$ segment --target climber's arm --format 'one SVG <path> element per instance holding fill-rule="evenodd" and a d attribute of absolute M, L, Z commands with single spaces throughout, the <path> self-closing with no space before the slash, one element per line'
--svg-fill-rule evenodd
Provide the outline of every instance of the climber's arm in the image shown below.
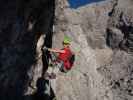
<path fill-rule="evenodd" d="M 55 49 L 51 48 L 48 48 L 48 51 L 52 52 L 61 53 L 65 53 L 65 50 L 62 50 L 54 48 Z"/>
<path fill-rule="evenodd" d="M 43 50 L 47 50 L 51 52 L 60 53 L 65 53 L 65 50 L 63 50 L 55 48 L 51 48 L 43 47 Z"/>

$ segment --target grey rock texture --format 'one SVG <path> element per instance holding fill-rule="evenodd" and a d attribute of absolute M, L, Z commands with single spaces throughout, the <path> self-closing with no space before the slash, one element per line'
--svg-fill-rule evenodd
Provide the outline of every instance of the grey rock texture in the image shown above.
<path fill-rule="evenodd" d="M 55 33 L 53 37 L 53 47 L 61 48 L 62 38 L 65 34 L 71 37 L 73 41 L 72 42 L 71 46 L 72 50 L 76 53 L 76 61 L 74 66 L 72 70 L 66 74 L 61 73 L 57 74 L 57 79 L 53 81 L 57 84 L 51 84 L 54 89 L 57 99 L 62 100 L 107 100 L 113 100 L 112 93 L 102 82 L 104 78 L 97 70 L 99 67 L 107 64 L 111 62 L 113 52 L 112 51 L 112 50 L 107 47 L 106 42 L 106 30 L 108 22 L 108 13 L 112 10 L 113 6 L 113 2 L 103 2 L 99 4 L 92 4 L 76 9 L 71 9 L 69 8 L 69 4 L 64 0 L 57 0 L 56 2 L 56 6 L 55 17 L 56 15 L 54 30 Z M 108 96 L 105 95 L 110 95 Z"/>
<path fill-rule="evenodd" d="M 108 41 L 109 39 L 108 44 L 111 46 L 109 47 L 115 48 L 119 48 L 124 49 L 128 51 L 132 51 L 132 37 L 133 29 L 132 31 L 133 25 L 133 14 L 131 13 L 133 9 L 132 6 L 132 2 L 133 4 L 132 0 L 123 1 L 123 0 L 120 1 L 118 0 L 118 2 L 115 7 L 110 14 L 110 18 L 108 24 L 108 31 L 109 31 L 107 35 L 108 40 L 107 38 Z M 118 31 L 114 32 L 112 31 L 116 30 Z M 115 36 L 113 35 L 119 35 L 117 36 L 113 37 Z M 110 32 L 111 30 L 112 32 Z M 115 43 L 116 42 L 118 43 Z"/>
<path fill-rule="evenodd" d="M 57 100 L 133 100 L 133 57 L 132 53 L 133 47 L 133 13 L 132 0 L 109 0 L 97 3 L 89 4 L 85 6 L 81 7 L 77 9 L 70 9 L 67 0 L 28 0 L 30 1 L 22 0 L 14 0 L 8 1 L 2 0 L 0 4 L 0 12 L 4 14 L 0 18 L 0 100 L 21 100 L 52 100 L 56 96 Z M 57 74 L 56 79 L 51 80 L 47 80 L 43 77 L 46 71 L 48 66 L 48 62 L 49 52 L 41 50 L 43 46 L 51 47 L 62 48 L 62 41 L 64 35 L 68 35 L 72 38 L 71 49 L 75 52 L 76 60 L 72 70 L 65 74 L 60 72 L 55 73 Z M 3 5 L 7 5 L 6 7 Z"/>
<path fill-rule="evenodd" d="M 132 24 L 133 16 L 131 12 L 133 10 L 132 3 L 133 5 L 133 1 L 131 0 L 123 1 L 125 0 L 118 0 L 117 3 L 114 8 L 110 14 L 110 17 L 108 22 L 107 35 L 107 44 L 113 49 L 113 53 L 112 60 L 110 64 L 99 68 L 98 70 L 102 73 L 102 75 L 106 77 L 106 78 L 109 82 L 110 89 L 113 91 L 113 100 L 131 100 L 133 99 L 132 95 L 133 97 L 132 76 L 132 65 L 133 61 L 132 52 Z"/>
<path fill-rule="evenodd" d="M 114 0 L 91 4 L 85 6 L 77 9 L 70 9 L 68 4 L 66 0 L 57 0 L 56 3 L 56 14 L 55 12 L 56 17 L 54 29 L 55 33 L 53 37 L 53 47 L 61 47 L 62 38 L 65 34 L 71 37 L 73 41 L 72 42 L 71 47 L 76 54 L 76 61 L 74 66 L 72 70 L 66 74 L 60 73 L 54 81 L 57 84 L 52 84 L 58 100 L 63 100 L 133 100 L 132 93 L 132 61 L 133 63 L 132 56 L 132 36 L 131 38 L 132 30 L 132 17 L 133 17 L 131 12 L 133 7 L 132 6 L 132 0 L 126 0 L 128 1 L 120 0 Z"/>

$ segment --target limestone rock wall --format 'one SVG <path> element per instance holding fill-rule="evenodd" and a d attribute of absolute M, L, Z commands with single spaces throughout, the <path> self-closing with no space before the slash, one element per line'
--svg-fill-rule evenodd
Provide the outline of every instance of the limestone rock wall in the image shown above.
<path fill-rule="evenodd" d="M 66 35 L 67 35 L 71 37 L 73 41 L 72 42 L 71 46 L 72 50 L 76 53 L 76 61 L 74 66 L 71 71 L 66 74 L 61 73 L 60 72 L 55 81 L 56 84 L 52 85 L 55 89 L 55 93 L 57 97 L 57 99 L 62 100 L 105 100 L 103 99 L 109 100 L 113 100 L 112 97 L 113 94 L 109 91 L 109 87 L 107 87 L 103 84 L 103 80 L 104 78 L 97 70 L 99 67 L 107 64 L 110 63 L 112 54 L 113 54 L 112 50 L 107 47 L 106 44 L 106 37 L 105 39 L 108 19 L 108 13 L 112 10 L 113 6 L 113 2 L 102 2 L 98 4 L 91 4 L 77 9 L 73 9 L 69 8 L 69 4 L 64 0 L 56 0 L 56 9 L 55 14 L 56 16 L 55 21 L 53 41 L 53 47 L 61 48 L 63 38 L 60 38 Z M 109 95 L 108 97 L 105 95 Z M 111 93 L 106 93 L 109 92 Z"/>
<path fill-rule="evenodd" d="M 106 1 L 98 3 L 90 4 L 83 7 L 77 9 L 73 9 L 69 8 L 69 5 L 66 0 L 56 0 L 56 16 L 54 30 L 55 34 L 53 38 L 53 47 L 61 47 L 62 40 L 64 35 L 67 35 L 71 37 L 73 41 L 72 42 L 71 47 L 76 54 L 76 60 L 75 64 L 73 68 L 69 73 L 65 74 L 59 74 L 56 81 L 54 85 L 56 95 L 59 100 L 133 100 L 132 93 L 132 53 L 132 13 L 132 0 L 114 0 Z"/>
<path fill-rule="evenodd" d="M 114 8 L 110 14 L 110 17 L 108 22 L 107 35 L 107 44 L 113 49 L 113 53 L 112 60 L 110 64 L 100 68 L 101 73 L 102 73 L 106 78 L 109 82 L 110 89 L 113 91 L 113 100 L 123 100 L 128 99 L 126 100 L 131 100 L 133 99 L 132 95 L 133 97 L 132 76 L 132 70 L 133 66 L 132 65 L 133 61 L 132 50 L 132 23 L 133 17 L 132 13 L 133 7 L 132 8 L 133 1 L 131 0 L 123 1 L 125 0 L 118 0 L 117 3 Z"/>

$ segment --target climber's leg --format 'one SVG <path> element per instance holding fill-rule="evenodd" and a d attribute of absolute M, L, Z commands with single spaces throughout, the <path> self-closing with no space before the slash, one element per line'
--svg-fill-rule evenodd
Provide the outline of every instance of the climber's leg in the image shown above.
<path fill-rule="evenodd" d="M 64 66 L 64 62 L 62 61 L 60 61 L 58 65 L 59 70 L 62 72 L 67 73 L 68 71 Z"/>
<path fill-rule="evenodd" d="M 60 69 L 61 72 L 67 73 L 68 71 L 63 65 Z"/>

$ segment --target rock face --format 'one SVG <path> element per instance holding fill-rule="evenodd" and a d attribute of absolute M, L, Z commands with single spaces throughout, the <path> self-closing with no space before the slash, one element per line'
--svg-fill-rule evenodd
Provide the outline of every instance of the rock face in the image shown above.
<path fill-rule="evenodd" d="M 0 11 L 1 15 L 0 20 L 0 100 L 24 100 L 24 96 L 31 93 L 29 90 L 31 84 L 35 83 L 30 81 L 32 80 L 37 81 L 42 72 L 42 64 L 44 64 L 44 72 L 47 68 L 45 65 L 46 65 L 46 61 L 42 62 L 41 57 L 43 57 L 44 57 L 44 52 L 42 56 L 42 51 L 40 50 L 42 45 L 46 45 L 50 47 L 52 43 L 51 41 L 52 37 L 52 28 L 51 28 L 53 24 L 54 10 L 55 6 L 54 5 L 54 0 L 27 0 L 29 1 L 23 0 L 1 0 L 0 3 Z M 45 43 L 43 43 L 43 42 L 45 38 L 46 38 Z M 44 38 L 43 35 L 47 36 Z M 41 43 L 37 42 L 41 41 Z"/>
<path fill-rule="evenodd" d="M 132 8 L 133 0 L 109 0 L 97 3 L 89 4 L 85 6 L 81 7 L 77 9 L 70 9 L 67 0 L 9 0 L 0 0 L 0 11 L 2 15 L 0 18 L 0 100 L 21 100 L 53 100 L 56 94 L 57 100 L 132 100 L 133 98 L 133 57 L 132 53 L 133 47 L 133 13 L 132 15 L 133 7 Z M 40 50 L 44 46 L 51 47 L 62 48 L 62 41 L 64 35 L 68 35 L 72 38 L 71 49 L 75 52 L 76 60 L 72 70 L 65 74 L 60 72 L 56 73 L 57 76 L 55 80 L 47 80 L 43 77 L 46 71 L 48 66 L 48 62 L 49 52 Z"/>
<path fill-rule="evenodd" d="M 114 53 L 112 57 L 112 63 L 106 66 L 102 67 L 100 69 L 103 74 L 109 81 L 110 85 L 109 85 L 114 94 L 113 96 L 113 100 L 123 100 L 127 99 L 128 100 L 132 100 L 133 98 L 133 91 L 132 74 L 132 70 L 133 66 L 132 65 L 133 61 L 132 52 L 132 34 L 133 32 L 132 27 L 133 21 L 132 23 L 133 17 L 132 13 L 129 13 L 133 10 L 132 3 L 133 5 L 133 1 L 131 0 L 123 1 L 125 0 L 118 0 L 115 6 L 110 14 L 110 17 L 108 22 L 107 35 L 107 43 L 114 51 Z M 125 51 L 127 52 L 124 52 Z"/>
<path fill-rule="evenodd" d="M 64 0 L 56 0 L 56 11 L 55 16 L 56 14 L 55 29 L 55 34 L 53 38 L 53 47 L 61 47 L 62 38 L 65 34 L 71 37 L 73 41 L 71 46 L 74 52 L 76 52 L 76 60 L 75 65 L 71 71 L 66 74 L 61 73 L 61 75 L 59 74 L 53 85 L 58 100 L 132 100 L 132 89 L 133 91 L 132 82 L 132 61 L 133 63 L 132 56 L 132 18 L 133 16 L 131 12 L 133 8 L 132 5 L 132 0 L 126 0 L 128 1 L 121 0 L 117 0 L 107 1 L 99 3 L 90 4 L 86 6 L 77 9 L 73 9 L 69 8 L 69 4 Z"/>
<path fill-rule="evenodd" d="M 60 37 L 64 36 L 62 35 L 67 35 L 71 37 L 73 41 L 72 42 L 71 47 L 76 54 L 76 61 L 74 66 L 72 70 L 66 74 L 60 73 L 62 74 L 57 76 L 56 85 L 54 83 L 53 87 L 55 87 L 55 93 L 57 97 L 57 99 L 62 100 L 102 100 L 106 99 L 106 93 L 109 88 L 103 85 L 102 81 L 104 78 L 97 70 L 99 67 L 107 64 L 111 62 L 111 57 L 113 53 L 111 49 L 107 48 L 105 35 L 106 37 L 106 30 L 108 22 L 108 13 L 112 10 L 114 2 L 103 2 L 99 4 L 92 4 L 76 9 L 71 9 L 67 6 L 69 6 L 67 2 L 61 0 L 57 0 L 56 7 L 56 11 L 55 16 L 56 14 L 55 29 L 55 33 L 53 39 L 53 47 L 61 47 L 62 40 Z M 112 97 L 113 93 L 110 93 L 108 100 L 113 100 Z"/>
<path fill-rule="evenodd" d="M 131 17 L 133 17 L 132 13 L 129 12 L 132 12 L 133 8 L 132 7 L 132 2 L 133 1 L 129 0 L 125 2 L 122 0 L 120 2 L 119 0 L 115 7 L 110 14 L 110 18 L 109 21 L 107 38 L 109 39 L 106 39 L 110 41 L 108 41 L 108 45 L 110 45 L 110 47 L 114 48 L 118 48 L 125 49 L 129 51 L 132 51 L 132 36 L 133 30 L 132 31 L 133 24 L 132 26 L 133 20 L 132 22 L 133 18 Z M 118 43 L 115 43 L 116 42 Z"/>

